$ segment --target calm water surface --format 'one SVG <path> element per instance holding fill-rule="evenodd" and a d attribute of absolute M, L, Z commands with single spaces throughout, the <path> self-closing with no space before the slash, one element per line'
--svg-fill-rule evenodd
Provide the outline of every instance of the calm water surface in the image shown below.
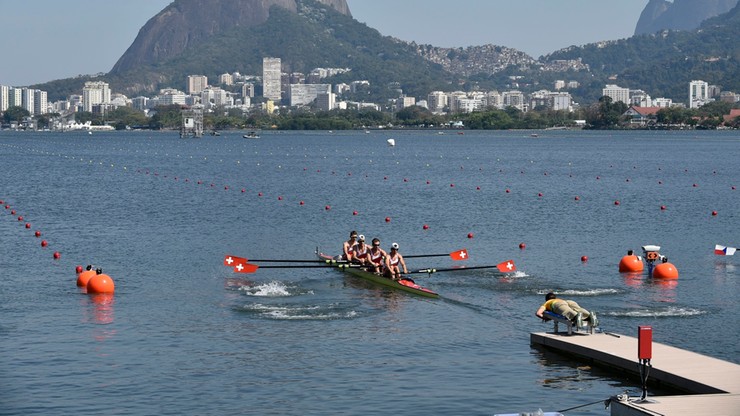
<path fill-rule="evenodd" d="M 638 392 L 638 382 L 529 346 L 529 332 L 551 329 L 532 316 L 548 290 L 556 290 L 600 314 L 604 330 L 635 336 L 639 325 L 653 325 L 654 340 L 738 363 L 738 258 L 714 256 L 715 243 L 738 247 L 738 228 L 740 137 L 737 132 L 542 132 L 534 139 L 526 132 L 477 132 L 453 133 L 376 131 L 367 134 L 352 132 L 265 132 L 260 140 L 245 140 L 236 132 L 195 140 L 180 140 L 175 133 L 127 132 L 80 134 L 0 132 L 0 269 L 0 414 L 256 414 L 265 415 L 316 414 L 487 415 L 537 410 L 556 411 L 602 400 L 626 390 Z M 395 240 L 405 254 L 445 253 L 467 247 L 472 267 L 514 259 L 519 272 L 505 277 L 486 269 L 417 276 L 417 281 L 443 295 L 436 301 L 384 290 L 324 268 L 260 269 L 254 274 L 236 274 L 222 265 L 224 254 L 266 259 L 312 259 L 316 246 L 335 253 L 350 230 L 381 239 L 386 249 Z M 616 266 L 625 252 L 656 243 L 681 273 L 676 283 L 619 274 Z M 94 263 L 116 280 L 114 297 L 91 297 L 75 287 L 74 267 Z M 449 258 L 408 259 L 410 269 L 455 266 Z M 599 403 L 567 414 L 608 415 Z M 393 149 L 384 142 L 391 137 L 397 141 Z"/>

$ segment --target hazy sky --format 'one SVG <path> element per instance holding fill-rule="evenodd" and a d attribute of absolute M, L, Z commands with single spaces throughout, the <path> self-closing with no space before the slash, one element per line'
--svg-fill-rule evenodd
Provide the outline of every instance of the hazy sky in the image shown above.
<path fill-rule="evenodd" d="M 467 46 L 493 44 L 515 48 L 536 57 L 570 45 L 580 45 L 597 41 L 625 38 L 632 35 L 641 12 L 649 0 L 347 0 L 354 18 L 378 30 L 381 34 L 437 46 Z M 0 0 L 0 85 L 22 86 L 85 74 L 108 72 L 134 40 L 140 28 L 152 17 L 169 4 L 172 0 Z"/>

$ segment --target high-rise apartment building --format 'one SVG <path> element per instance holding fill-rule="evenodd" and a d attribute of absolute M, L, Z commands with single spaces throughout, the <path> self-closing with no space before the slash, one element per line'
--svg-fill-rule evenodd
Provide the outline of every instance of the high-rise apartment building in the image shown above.
<path fill-rule="evenodd" d="M 602 91 L 602 96 L 607 96 L 611 98 L 614 103 L 618 102 L 622 102 L 629 105 L 630 101 L 630 92 L 629 88 L 622 88 L 616 85 L 611 84 L 607 84 Z"/>
<path fill-rule="evenodd" d="M 689 108 L 696 108 L 700 107 L 709 101 L 709 86 L 707 82 L 699 80 L 692 80 L 689 84 Z"/>
<path fill-rule="evenodd" d="M 111 100 L 111 92 L 108 84 L 101 81 L 89 81 L 84 84 L 82 95 L 82 101 L 83 111 L 89 112 L 93 112 L 93 106 L 100 104 L 109 104 Z"/>
<path fill-rule="evenodd" d="M 22 102 L 21 107 L 28 111 L 31 115 L 35 115 L 35 99 L 34 90 L 26 88 L 22 88 Z"/>
<path fill-rule="evenodd" d="M 275 58 L 265 57 L 263 60 L 263 97 L 267 98 L 267 99 L 280 102 L 281 98 L 281 58 Z"/>
<path fill-rule="evenodd" d="M 187 77 L 187 93 L 192 95 L 195 94 L 200 94 L 204 89 L 208 87 L 208 80 L 206 76 L 202 75 L 191 75 Z"/>
<path fill-rule="evenodd" d="M 3 112 L 7 110 L 9 106 L 9 98 L 10 90 L 9 86 L 1 85 L 0 86 L 0 112 Z"/>
<path fill-rule="evenodd" d="M 33 90 L 34 98 L 34 110 L 33 114 L 37 115 L 44 114 L 48 114 L 48 95 L 46 91 L 37 90 Z"/>

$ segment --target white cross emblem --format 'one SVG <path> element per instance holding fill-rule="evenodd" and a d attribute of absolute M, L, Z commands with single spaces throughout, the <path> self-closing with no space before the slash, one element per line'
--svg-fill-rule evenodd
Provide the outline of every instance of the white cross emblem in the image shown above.
<path fill-rule="evenodd" d="M 240 263 L 235 266 L 235 269 L 240 272 L 244 269 L 244 268 L 243 264 Z"/>
<path fill-rule="evenodd" d="M 228 265 L 231 265 L 234 261 L 232 257 L 227 257 L 226 260 L 225 260 Z"/>
<path fill-rule="evenodd" d="M 512 270 L 514 266 L 511 262 L 507 262 L 506 267 L 510 270 Z"/>
<path fill-rule="evenodd" d="M 466 255 L 465 251 L 461 251 L 459 254 L 459 257 L 464 259 L 466 256 Z"/>

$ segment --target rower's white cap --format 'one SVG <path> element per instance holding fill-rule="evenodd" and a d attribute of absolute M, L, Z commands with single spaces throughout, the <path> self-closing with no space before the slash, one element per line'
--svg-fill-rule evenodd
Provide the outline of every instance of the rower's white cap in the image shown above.
<path fill-rule="evenodd" d="M 398 243 L 394 243 L 396 242 L 392 243 L 391 248 L 394 249 L 398 250 L 399 248 L 399 247 Z"/>
<path fill-rule="evenodd" d="M 365 236 L 363 235 L 359 235 L 358 240 L 361 241 L 365 241 Z"/>

